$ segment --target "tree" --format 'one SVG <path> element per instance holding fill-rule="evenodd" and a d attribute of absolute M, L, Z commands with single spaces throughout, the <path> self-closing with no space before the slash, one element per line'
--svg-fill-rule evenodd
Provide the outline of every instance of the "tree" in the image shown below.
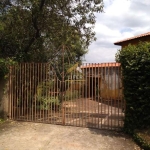
<path fill-rule="evenodd" d="M 102 0 L 39 0 L 15 0 L 11 1 L 7 0 L 3 0 L 0 4 L 0 28 L 1 32 L 0 37 L 0 57 L 6 58 L 11 57 L 20 62 L 45 62 L 49 61 L 54 58 L 54 55 L 60 50 L 60 46 L 64 45 L 68 47 L 70 51 L 71 56 L 76 60 L 80 60 L 82 56 L 86 53 L 89 45 L 95 38 L 95 34 L 92 29 L 95 23 L 95 12 L 101 12 L 103 9 L 103 5 Z M 55 58 L 59 57 L 57 55 Z"/>

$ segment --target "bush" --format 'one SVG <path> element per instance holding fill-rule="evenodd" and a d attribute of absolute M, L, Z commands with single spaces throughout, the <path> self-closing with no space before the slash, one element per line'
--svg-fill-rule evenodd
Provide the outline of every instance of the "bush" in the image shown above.
<path fill-rule="evenodd" d="M 39 83 L 39 85 L 37 87 L 37 94 L 36 92 L 37 100 L 37 108 L 41 110 L 50 110 L 51 108 L 53 109 L 57 104 L 57 106 L 60 105 L 60 100 L 59 102 L 58 94 L 57 96 L 53 96 L 49 95 L 49 91 L 53 90 L 54 88 L 54 82 L 51 80 L 47 81 L 46 81 Z"/>
<path fill-rule="evenodd" d="M 150 126 L 150 110 L 149 112 L 150 106 L 150 43 L 146 42 L 145 43 L 141 42 L 139 44 L 135 45 L 130 45 L 117 52 L 116 57 L 116 61 L 120 63 L 121 63 L 123 79 L 124 92 L 124 96 L 126 103 L 125 120 L 124 127 L 127 132 L 132 133 L 133 133 L 134 129 L 137 129 L 146 127 Z"/>
<path fill-rule="evenodd" d="M 14 61 L 12 60 L 14 59 L 10 59 L 8 58 L 6 59 L 0 58 L 0 78 L 2 78 L 7 77 L 7 76 L 9 72 L 9 68 L 11 65 L 18 64 Z"/>
<path fill-rule="evenodd" d="M 74 91 L 70 90 L 67 90 L 65 94 L 64 98 L 66 101 L 71 100 L 75 100 L 73 99 L 79 98 L 80 94 L 81 93 L 77 90 L 72 90 Z"/>
<path fill-rule="evenodd" d="M 51 110 L 52 107 L 52 110 L 55 106 L 59 106 L 60 105 L 60 101 L 59 101 L 58 97 L 54 97 L 50 96 L 52 97 L 48 97 L 40 96 L 42 97 L 37 97 L 37 101 L 38 101 L 37 105 L 37 109 L 44 110 Z"/>

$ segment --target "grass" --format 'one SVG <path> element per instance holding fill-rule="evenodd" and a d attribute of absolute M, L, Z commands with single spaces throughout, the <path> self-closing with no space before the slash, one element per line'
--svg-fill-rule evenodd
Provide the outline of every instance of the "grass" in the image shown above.
<path fill-rule="evenodd" d="M 150 129 L 146 129 L 148 130 L 145 130 L 141 132 L 139 132 L 139 135 L 150 144 Z"/>
<path fill-rule="evenodd" d="M 145 150 L 150 150 L 150 128 L 147 129 L 136 131 L 133 137 L 134 139 L 137 143 L 138 145 L 139 143 L 139 147 L 140 145 L 142 149 L 143 148 Z"/>
<path fill-rule="evenodd" d="M 0 118 L 0 124 L 4 122 L 4 119 Z"/>

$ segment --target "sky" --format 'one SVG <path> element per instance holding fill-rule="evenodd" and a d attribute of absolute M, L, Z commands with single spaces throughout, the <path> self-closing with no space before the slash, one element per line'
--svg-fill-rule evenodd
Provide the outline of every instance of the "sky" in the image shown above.
<path fill-rule="evenodd" d="M 88 53 L 85 55 L 84 62 L 89 63 L 94 63 L 111 62 L 115 62 L 115 55 L 117 52 L 121 47 L 120 46 L 116 46 L 115 47 L 114 42 L 118 41 L 135 36 L 136 35 L 142 34 L 148 32 L 150 32 L 150 0 L 103 0 L 104 2 L 104 12 L 102 13 L 96 14 L 96 22 L 94 30 L 96 32 L 96 36 L 97 40 L 95 41 L 90 45 Z"/>

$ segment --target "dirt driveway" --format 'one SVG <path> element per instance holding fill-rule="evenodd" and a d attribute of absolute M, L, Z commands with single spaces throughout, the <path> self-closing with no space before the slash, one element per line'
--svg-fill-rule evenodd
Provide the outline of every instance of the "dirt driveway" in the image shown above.
<path fill-rule="evenodd" d="M 140 148 L 127 136 L 121 133 L 119 133 L 112 131 L 108 131 L 100 130 L 85 128 L 66 126 L 55 125 L 38 123 L 22 122 L 18 122 L 10 121 L 2 124 L 0 124 L 0 150 L 140 150 Z"/>

